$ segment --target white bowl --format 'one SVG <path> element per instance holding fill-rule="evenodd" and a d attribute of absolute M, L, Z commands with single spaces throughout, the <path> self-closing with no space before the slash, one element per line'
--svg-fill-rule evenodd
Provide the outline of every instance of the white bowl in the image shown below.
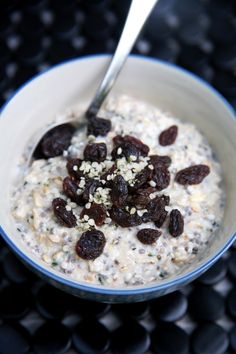
<path fill-rule="evenodd" d="M 119 289 L 100 286 L 77 282 L 54 270 L 35 257 L 23 242 L 16 231 L 13 219 L 10 214 L 10 192 L 15 182 L 16 168 L 17 163 L 30 139 L 59 113 L 69 107 L 79 103 L 85 105 L 89 103 L 108 65 L 109 56 L 93 56 L 74 60 L 61 64 L 36 77 L 22 87 L 3 108 L 0 117 L 0 130 L 1 134 L 0 147 L 0 198 L 1 202 L 0 215 L 0 232 L 13 250 L 24 262 L 40 275 L 57 286 L 79 296 L 97 300 L 118 302 L 129 301 L 139 301 L 162 295 L 173 290 L 194 279 L 211 266 L 228 248 L 234 240 L 236 227 L 236 180 L 235 176 L 236 166 L 236 123 L 233 110 L 225 100 L 211 87 L 192 75 L 181 69 L 159 61 L 131 55 L 113 89 L 114 94 L 124 93 L 153 104 L 161 109 L 172 113 L 183 120 L 193 122 L 205 135 L 215 151 L 223 167 L 227 198 L 224 220 L 220 229 L 202 257 L 184 269 L 181 275 L 175 276 L 156 284 Z"/>

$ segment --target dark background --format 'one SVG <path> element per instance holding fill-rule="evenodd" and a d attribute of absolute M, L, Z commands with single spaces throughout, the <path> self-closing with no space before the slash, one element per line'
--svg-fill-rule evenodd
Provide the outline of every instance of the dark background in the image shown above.
<path fill-rule="evenodd" d="M 59 291 L 44 283 L 24 268 L 1 240 L 0 247 L 0 354 L 42 353 L 55 354 L 71 353 L 100 354 L 104 353 L 137 354 L 152 353 L 169 354 L 195 353 L 206 354 L 236 353 L 236 245 L 208 272 L 192 284 L 172 294 L 156 300 L 139 304 L 123 305 L 111 305 L 91 303 L 74 298 Z M 66 0 L 38 0 L 33 1 L 8 1 L 2 2 L 0 13 L 0 106 L 10 97 L 19 86 L 36 74 L 59 62 L 89 54 L 106 53 L 113 53 L 119 38 L 130 2 L 126 0 L 88 0 L 84 1 Z M 161 59 L 170 62 L 175 63 L 191 71 L 210 83 L 218 89 L 232 105 L 236 107 L 236 0 L 160 0 L 148 21 L 134 48 L 133 53 Z"/>

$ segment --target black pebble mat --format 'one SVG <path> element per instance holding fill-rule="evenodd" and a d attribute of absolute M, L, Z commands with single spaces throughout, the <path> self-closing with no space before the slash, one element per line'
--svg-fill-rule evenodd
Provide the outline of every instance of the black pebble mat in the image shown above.
<path fill-rule="evenodd" d="M 142 303 L 111 305 L 92 302 L 75 298 L 48 285 L 34 275 L 19 262 L 4 243 L 0 239 L 0 354 L 22 354 L 26 353 L 45 354 L 145 354 L 213 354 L 236 353 L 236 244 L 206 273 L 191 284 L 173 293 L 152 301 Z M 12 1 L 1 1 L 0 10 L 0 106 L 10 97 L 19 86 L 36 74 L 59 62 L 89 54 L 104 53 L 113 53 L 120 35 L 130 2 L 126 0 L 52 0 Z M 220 91 L 236 109 L 236 0 L 160 0 L 153 12 L 133 49 L 133 53 L 157 58 L 180 65 L 204 79 Z"/>

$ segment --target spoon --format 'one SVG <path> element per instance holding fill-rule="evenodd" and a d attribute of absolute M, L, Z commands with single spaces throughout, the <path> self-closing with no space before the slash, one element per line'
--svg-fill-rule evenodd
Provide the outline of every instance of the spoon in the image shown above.
<path fill-rule="evenodd" d="M 130 52 L 143 26 L 151 12 L 154 6 L 159 0 L 132 0 L 128 15 L 117 47 L 106 73 L 105 76 L 96 92 L 94 97 L 86 112 L 84 113 L 85 117 L 90 117 L 96 115 L 114 84 Z M 84 125 L 78 119 L 64 122 L 55 122 L 55 124 L 44 130 L 43 134 L 40 134 L 40 138 L 35 140 L 38 142 L 33 146 L 32 152 L 30 155 L 29 164 L 32 159 L 32 156 L 36 149 L 39 143 L 46 134 L 56 127 L 63 124 L 68 123 L 72 124 L 77 129 L 84 127 Z"/>

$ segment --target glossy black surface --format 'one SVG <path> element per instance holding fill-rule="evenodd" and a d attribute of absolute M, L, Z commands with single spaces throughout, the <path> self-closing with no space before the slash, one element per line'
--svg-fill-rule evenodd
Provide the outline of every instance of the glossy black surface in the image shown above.
<path fill-rule="evenodd" d="M 236 326 L 232 327 L 232 328 L 230 332 L 230 342 L 231 348 L 235 353 L 236 351 Z"/>
<path fill-rule="evenodd" d="M 29 333 L 28 333 L 24 327 L 18 324 L 1 324 L 0 327 L 0 353 L 3 354 L 17 353 L 18 354 L 25 354 L 29 353 L 31 345 L 30 343 L 31 341 Z"/>
<path fill-rule="evenodd" d="M 213 285 L 217 283 L 222 280 L 225 276 L 227 271 L 227 268 L 224 260 L 222 259 L 221 259 L 216 263 L 206 272 L 200 277 L 198 278 L 198 282 L 199 282 L 206 285 Z"/>
<path fill-rule="evenodd" d="M 218 325 L 211 323 L 207 323 L 198 327 L 194 332 L 192 336 L 192 349 L 195 354 L 221 354 L 225 353 L 228 347 L 229 343 L 227 332 L 223 328 Z"/>
<path fill-rule="evenodd" d="M 235 282 L 236 280 L 236 253 L 235 251 L 231 253 L 228 259 L 228 270 L 230 275 Z"/>
<path fill-rule="evenodd" d="M 129 320 L 124 322 L 121 326 L 112 333 L 111 341 L 112 341 L 111 347 L 114 354 L 145 354 L 148 349 L 150 345 L 150 338 L 149 334 L 146 329 L 137 322 L 133 320 Z"/>
<path fill-rule="evenodd" d="M 174 324 L 167 324 L 163 323 L 158 325 L 152 334 L 152 348 L 154 353 L 159 354 L 167 354 L 165 353 L 172 354 L 187 354 L 189 351 L 189 338 L 186 332 L 182 329 Z"/>
<path fill-rule="evenodd" d="M 29 282 L 33 277 L 33 274 L 23 265 L 21 261 L 16 258 L 13 253 L 9 252 L 5 256 L 3 260 L 3 270 L 7 278 L 11 281 L 18 284 L 25 283 Z"/>
<path fill-rule="evenodd" d="M 157 319 L 168 322 L 172 322 L 176 321 L 180 319 L 185 315 L 187 311 L 188 303 L 187 299 L 181 292 L 177 291 L 177 292 L 172 293 L 165 296 L 152 301 L 151 304 L 152 315 Z"/>
<path fill-rule="evenodd" d="M 105 326 L 100 323 L 96 320 L 90 319 L 92 320 L 84 320 L 79 323 L 74 329 L 72 336 L 73 342 L 74 347 L 78 350 L 79 353 L 84 354 L 90 353 L 91 354 L 101 354 L 106 353 L 109 348 L 110 344 L 110 336 L 109 332 Z"/>
<path fill-rule="evenodd" d="M 48 319 L 59 319 L 63 317 L 69 309 L 70 305 L 70 303 L 68 300 L 68 295 L 60 290 L 57 289 L 48 285 L 43 285 L 38 291 L 36 294 L 36 305 L 37 309 L 42 316 Z"/>
<path fill-rule="evenodd" d="M 16 285 L 10 285 L 3 287 L 0 291 L 0 318 L 11 320 L 15 320 L 23 318 L 30 310 L 32 304 L 32 300 L 30 290 L 26 286 Z"/>
<path fill-rule="evenodd" d="M 228 295 L 227 300 L 227 309 L 229 314 L 234 318 L 236 318 L 236 287 L 234 287 L 230 292 Z"/>
<path fill-rule="evenodd" d="M 189 309 L 188 307 L 189 312 L 194 319 L 198 321 L 214 321 L 221 317 L 224 313 L 225 306 L 224 305 L 224 299 L 218 292 L 211 288 L 206 286 L 196 286 L 192 292 L 189 297 Z"/>
<path fill-rule="evenodd" d="M 33 349 L 35 354 L 65 354 L 70 347 L 71 342 L 71 338 L 69 329 L 64 325 L 58 322 L 49 321 L 40 327 L 39 327 L 35 334 L 33 339 L 34 341 Z"/>

